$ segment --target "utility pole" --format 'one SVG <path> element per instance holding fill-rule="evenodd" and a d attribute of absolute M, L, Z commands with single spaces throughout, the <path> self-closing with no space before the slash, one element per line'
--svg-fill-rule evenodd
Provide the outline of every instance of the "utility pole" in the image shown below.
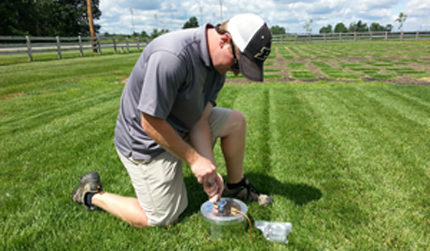
<path fill-rule="evenodd" d="M 134 26 L 134 13 L 132 8 L 130 8 L 130 12 L 132 16 L 132 29 L 133 35 L 135 31 Z"/>
<path fill-rule="evenodd" d="M 92 13 L 91 0 L 87 0 L 87 7 L 88 17 L 90 29 L 90 35 L 91 37 L 95 37 L 94 28 L 93 17 Z M 97 53 L 97 49 L 93 49 L 93 52 Z M 95 40 L 93 40 L 93 47 L 95 47 L 95 43 L 94 45 Z"/>
<path fill-rule="evenodd" d="M 223 23 L 223 19 L 222 6 L 222 0 L 219 0 L 220 4 L 220 11 L 221 25 Z"/>
<path fill-rule="evenodd" d="M 154 14 L 154 17 L 156 21 L 156 28 L 158 33 L 158 14 L 156 14 L 158 13 Z"/>
<path fill-rule="evenodd" d="M 91 37 L 94 37 L 95 36 L 94 31 L 94 27 L 92 13 L 91 0 L 87 0 L 87 8 L 89 23 L 90 33 Z"/>
<path fill-rule="evenodd" d="M 200 25 L 203 25 L 202 14 L 203 8 L 200 4 L 199 8 L 200 10 Z"/>

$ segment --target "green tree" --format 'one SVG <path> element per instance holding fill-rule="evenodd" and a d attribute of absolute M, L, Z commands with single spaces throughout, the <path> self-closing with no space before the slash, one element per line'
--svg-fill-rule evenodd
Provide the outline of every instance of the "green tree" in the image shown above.
<path fill-rule="evenodd" d="M 393 25 L 389 24 L 386 26 L 386 31 L 387 31 L 391 32 L 393 28 Z"/>
<path fill-rule="evenodd" d="M 0 35 L 22 35 L 45 36 L 75 36 L 79 35 L 86 36 L 90 35 L 86 0 L 18 0 L 2 0 L 0 4 Z M 98 7 L 99 5 L 99 0 L 91 0 L 93 19 L 97 20 L 101 17 L 101 12 Z M 97 33 L 101 25 L 94 25 L 94 28 Z"/>
<path fill-rule="evenodd" d="M 339 23 L 337 23 L 334 30 L 334 33 L 346 33 L 348 30 L 345 25 L 341 22 Z"/>
<path fill-rule="evenodd" d="M 325 26 L 320 29 L 319 33 L 332 33 L 332 27 L 329 23 L 329 25 Z"/>
<path fill-rule="evenodd" d="M 53 0 L 53 12 L 49 15 L 55 14 L 53 18 L 50 19 L 52 26 L 52 33 L 55 33 L 55 35 L 65 36 L 72 35 L 74 36 L 79 35 L 88 36 L 90 35 L 89 28 L 88 13 L 87 8 L 87 4 L 86 0 Z M 99 0 L 91 0 L 93 20 L 97 20 L 101 17 L 101 12 L 98 7 L 99 3 Z M 97 34 L 101 26 L 100 25 L 94 24 L 94 29 Z"/>
<path fill-rule="evenodd" d="M 149 36 L 146 31 L 142 31 L 140 34 L 140 37 L 145 38 L 149 38 Z"/>
<path fill-rule="evenodd" d="M 193 28 L 195 27 L 199 27 L 199 25 L 196 17 L 195 16 L 191 17 L 183 26 L 182 29 Z"/>
<path fill-rule="evenodd" d="M 312 28 L 310 28 L 310 26 L 313 22 L 313 19 L 311 19 L 307 22 L 306 22 L 303 28 L 307 31 L 306 32 L 310 33 L 312 32 Z"/>
<path fill-rule="evenodd" d="M 153 29 L 153 31 L 149 37 L 151 39 L 153 39 L 157 37 L 162 35 L 163 34 L 168 33 L 169 31 L 168 29 L 164 30 L 166 29 L 159 30 L 157 29 Z"/>
<path fill-rule="evenodd" d="M 403 25 L 407 18 L 407 15 L 402 12 L 398 15 L 400 16 L 395 20 L 395 22 L 399 22 L 399 30 L 402 30 Z"/>
<path fill-rule="evenodd" d="M 370 29 L 372 31 L 391 31 L 392 27 L 391 23 L 390 25 L 389 23 L 386 27 L 377 23 L 376 24 L 375 22 L 371 24 Z"/>
<path fill-rule="evenodd" d="M 356 24 L 355 22 L 350 24 L 348 31 L 351 32 L 365 32 L 369 30 L 369 28 L 368 28 L 366 23 L 363 23 L 360 19 Z"/>
<path fill-rule="evenodd" d="M 285 28 L 283 27 L 281 27 L 277 25 L 273 26 L 270 29 L 272 34 L 277 35 L 286 34 Z"/>
<path fill-rule="evenodd" d="M 2 0 L 0 3 L 0 35 L 29 35 L 30 33 L 34 33 L 35 28 L 34 25 L 37 18 L 37 13 L 35 7 L 35 5 L 33 1 Z"/>

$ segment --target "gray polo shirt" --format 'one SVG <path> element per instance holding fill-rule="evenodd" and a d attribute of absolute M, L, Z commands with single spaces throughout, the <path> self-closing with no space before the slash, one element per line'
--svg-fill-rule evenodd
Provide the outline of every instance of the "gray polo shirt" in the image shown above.
<path fill-rule="evenodd" d="M 225 81 L 225 75 L 218 73 L 212 65 L 207 45 L 206 29 L 213 26 L 206 25 L 198 28 L 183 30 L 165 34 L 152 41 L 142 53 L 135 66 L 123 91 L 118 118 L 116 125 L 114 142 L 119 151 L 125 155 L 137 160 L 152 158 L 164 151 L 161 147 L 146 134 L 141 125 L 141 113 L 145 113 L 165 120 L 183 137 L 201 117 L 205 106 L 209 101 L 215 105 L 217 96 Z"/>

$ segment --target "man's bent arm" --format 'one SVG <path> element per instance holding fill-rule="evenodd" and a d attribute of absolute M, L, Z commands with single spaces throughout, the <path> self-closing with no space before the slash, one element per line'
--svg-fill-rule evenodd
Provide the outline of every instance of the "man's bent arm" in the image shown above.
<path fill-rule="evenodd" d="M 212 111 L 213 105 L 209 102 L 204 109 L 203 114 L 200 120 L 194 125 L 189 134 L 192 145 L 197 150 L 199 154 L 210 160 L 214 166 L 216 166 L 216 162 L 214 157 L 212 145 L 212 139 L 211 130 L 209 122 L 209 118 Z M 210 201 L 214 202 L 220 200 L 224 187 L 223 180 L 221 175 L 218 174 L 214 176 L 213 180 L 217 184 L 204 184 L 204 191 L 208 194 Z"/>
<path fill-rule="evenodd" d="M 166 120 L 154 117 L 143 112 L 141 122 L 143 128 L 148 135 L 164 149 L 189 164 L 199 183 L 206 183 L 213 179 L 217 167 L 212 163 L 212 160 L 200 154 L 192 147 L 184 141 Z"/>
<path fill-rule="evenodd" d="M 209 117 L 212 111 L 213 105 L 209 102 L 206 106 L 204 110 L 201 118 L 193 127 L 190 131 L 189 135 L 190 137 L 191 143 L 198 153 L 208 159 L 212 161 L 212 162 L 216 167 L 216 163 L 213 152 L 211 131 L 209 123 Z"/>

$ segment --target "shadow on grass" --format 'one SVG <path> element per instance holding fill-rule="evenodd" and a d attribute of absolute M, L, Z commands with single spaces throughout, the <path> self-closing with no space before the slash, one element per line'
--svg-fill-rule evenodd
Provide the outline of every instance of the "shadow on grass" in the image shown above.
<path fill-rule="evenodd" d="M 322 193 L 318 188 L 305 184 L 284 183 L 278 180 L 274 177 L 269 176 L 265 174 L 255 173 L 245 173 L 245 175 L 253 185 L 259 192 L 273 196 L 276 195 L 282 196 L 299 206 L 303 206 L 311 202 L 321 199 Z M 184 177 L 187 189 L 189 202 L 187 208 L 180 218 L 190 216 L 200 210 L 200 206 L 208 199 L 206 194 L 204 192 L 201 184 L 199 184 L 194 176 Z"/>
<path fill-rule="evenodd" d="M 274 177 L 265 174 L 255 173 L 247 173 L 245 174 L 256 188 L 262 193 L 273 195 L 279 195 L 284 197 L 298 205 L 301 206 L 308 204 L 309 202 L 318 200 L 323 196 L 320 190 L 312 186 L 305 184 L 284 183 L 278 180 Z"/>

